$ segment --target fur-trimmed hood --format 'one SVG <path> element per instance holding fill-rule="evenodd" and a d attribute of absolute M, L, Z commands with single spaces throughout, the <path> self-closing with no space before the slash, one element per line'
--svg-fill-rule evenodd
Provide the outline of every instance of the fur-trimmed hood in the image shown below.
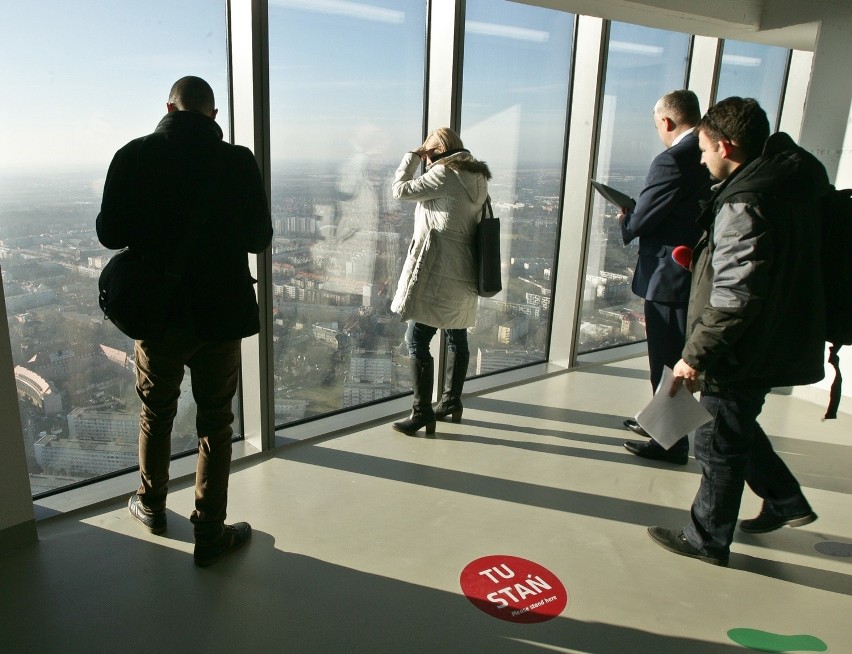
<path fill-rule="evenodd" d="M 491 176 L 490 171 L 486 163 L 475 159 L 468 150 L 463 149 L 449 151 L 432 159 L 432 163 L 427 168 L 426 175 L 432 172 L 437 172 L 440 167 L 452 172 L 466 191 L 470 199 L 482 203 L 479 199 Z"/>
<path fill-rule="evenodd" d="M 464 171 L 483 175 L 487 181 L 493 178 L 489 168 L 485 162 L 475 159 L 468 150 L 464 149 L 450 151 L 433 160 L 427 170 L 436 165 L 443 165 L 450 169 L 460 171 Z"/>

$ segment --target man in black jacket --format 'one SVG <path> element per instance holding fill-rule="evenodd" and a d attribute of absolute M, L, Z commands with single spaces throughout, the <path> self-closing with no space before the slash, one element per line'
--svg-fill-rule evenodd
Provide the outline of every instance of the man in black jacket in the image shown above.
<path fill-rule="evenodd" d="M 178 80 L 170 90 L 166 114 L 152 134 L 131 141 L 115 154 L 106 177 L 101 211 L 97 219 L 97 235 L 104 246 L 111 249 L 131 247 L 157 266 L 180 260 L 181 280 L 175 300 L 168 308 L 170 319 L 161 336 L 135 341 L 136 391 L 142 402 L 139 439 L 140 488 L 129 500 L 129 513 L 154 535 L 166 531 L 166 504 L 172 425 L 175 418 L 185 366 L 191 370 L 193 396 L 197 406 L 198 459 L 195 490 L 195 508 L 191 516 L 195 537 L 194 561 L 205 567 L 250 539 L 251 529 L 247 523 L 225 524 L 233 419 L 232 402 L 238 386 L 241 339 L 259 332 L 258 307 L 248 263 L 248 253 L 260 253 L 271 243 L 272 231 L 268 202 L 256 160 L 249 149 L 223 142 L 211 87 L 202 79 L 190 76 Z"/>
<path fill-rule="evenodd" d="M 770 136 L 766 114 L 755 100 L 731 97 L 710 108 L 697 127 L 703 163 L 720 183 L 714 187 L 714 196 L 699 220 L 706 232 L 695 248 L 686 346 L 675 368 L 673 393 L 685 382 L 690 391 L 701 389 L 701 402 L 713 419 L 696 430 L 694 449 L 703 476 L 691 509 L 691 520 L 681 532 L 651 526 L 649 535 L 668 551 L 718 565 L 727 565 L 745 482 L 764 502 L 758 517 L 740 522 L 740 529 L 747 533 L 766 533 L 785 526 L 798 527 L 817 519 L 795 478 L 775 451 L 757 420 L 770 387 L 815 383 L 823 377 L 825 313 L 820 266 L 820 198 L 830 189 L 825 167 L 781 132 Z"/>
<path fill-rule="evenodd" d="M 687 306 L 690 288 L 690 273 L 672 258 L 672 252 L 678 245 L 693 248 L 702 232 L 695 222 L 701 210 L 700 202 L 710 198 L 710 177 L 706 168 L 701 165 L 697 139 L 692 130 L 701 117 L 698 98 L 691 90 L 677 90 L 668 93 L 659 99 L 654 108 L 653 115 L 659 138 L 667 148 L 654 159 L 648 171 L 645 185 L 633 209 L 619 214 L 624 244 L 639 238 L 638 260 L 632 283 L 632 291 L 644 300 L 644 311 L 651 385 L 653 394 L 661 380 L 664 366 L 673 367 L 680 357 L 685 339 Z M 682 465 L 688 462 L 689 439 L 685 435 L 667 450 L 654 441 L 626 441 L 623 447 L 637 456 Z M 643 436 L 649 436 L 632 418 L 624 422 L 628 429 Z"/>

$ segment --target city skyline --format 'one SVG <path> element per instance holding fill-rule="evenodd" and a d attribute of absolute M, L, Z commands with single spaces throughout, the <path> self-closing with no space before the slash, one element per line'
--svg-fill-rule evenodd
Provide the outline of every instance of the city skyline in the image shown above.
<path fill-rule="evenodd" d="M 9 219 L 10 196 L 0 191 L 0 255 L 27 448 L 36 493 L 49 491 L 51 473 L 59 486 L 72 482 L 80 473 L 103 474 L 106 466 L 124 466 L 133 454 L 133 444 L 119 437 L 135 418 L 132 372 L 132 342 L 104 321 L 95 304 L 97 273 L 112 253 L 97 243 L 93 221 L 99 196 L 91 186 L 75 185 L 76 196 L 53 186 L 54 197 L 35 186 L 14 191 L 11 203 L 28 208 L 14 220 Z M 275 341 L 276 421 L 282 424 L 408 392 L 402 345 L 403 324 L 388 310 L 386 288 L 396 284 L 414 206 L 380 202 L 375 224 L 339 242 L 327 239 L 342 223 L 329 224 L 333 231 L 321 231 L 325 208 L 336 203 L 338 180 L 336 174 L 305 175 L 302 169 L 293 166 L 273 193 L 273 218 L 277 226 L 273 247 L 273 337 Z M 544 359 L 548 329 L 559 170 L 552 170 L 515 173 L 519 195 L 501 205 L 506 227 L 507 286 L 501 296 L 481 301 L 479 320 L 470 337 L 473 352 L 471 374 L 481 374 Z M 175 442 L 188 447 L 194 435 L 191 412 L 182 411 Z M 595 339 L 620 331 L 609 312 L 595 330 L 585 330 Z M 391 169 L 384 169 L 366 183 L 389 188 Z M 354 225 L 365 227 L 356 205 L 345 205 Z M 114 428 L 117 440 L 105 442 L 102 435 Z M 285 225 L 280 221 L 300 216 L 306 221 Z M 190 408 L 188 386 L 181 401 Z M 611 297 L 611 293 L 592 292 L 591 296 Z M 595 281 L 601 285 L 621 275 Z M 330 267 L 329 252 L 337 263 Z"/>
<path fill-rule="evenodd" d="M 217 120 L 228 138 L 228 102 L 224 4 L 193 0 L 174 6 L 161 1 L 125 7 L 80 3 L 69 13 L 59 0 L 49 0 L 8 18 L 0 29 L 0 70 L 7 99 L 0 107 L 0 117 L 17 128 L 9 133 L 0 160 L 0 173 L 89 167 L 106 170 L 113 152 L 133 138 L 150 133 L 164 114 L 170 84 L 183 74 L 199 74 L 213 85 L 220 113 Z M 272 154 L 273 161 L 334 161 L 362 132 L 379 129 L 383 133 L 378 151 L 393 159 L 422 139 L 425 3 L 376 0 L 370 3 L 281 0 L 270 4 L 270 73 Z M 560 156 L 562 143 L 549 137 L 552 124 L 564 121 L 568 71 L 564 66 L 540 67 L 540 62 L 570 50 L 571 31 L 553 19 L 570 25 L 573 15 L 520 5 L 501 5 L 498 12 L 486 4 L 471 4 L 466 23 L 470 48 L 488 48 L 489 55 L 479 63 L 468 58 L 464 93 L 471 97 L 489 97 L 489 107 L 466 102 L 463 116 L 464 130 L 472 134 L 496 115 L 506 115 L 519 135 L 511 163 L 535 166 Z M 641 27 L 627 26 L 615 49 L 641 65 L 659 56 L 659 46 L 649 45 Z M 489 71 L 497 64 L 504 71 L 538 69 L 548 76 L 531 82 L 492 86 Z M 40 45 L 37 56 L 22 59 L 13 53 L 31 49 L 35 30 L 56 35 Z M 28 104 L 23 115 L 15 110 L 19 88 L 38 102 Z M 319 28 L 337 47 L 328 53 L 313 35 Z M 639 133 L 653 143 L 653 127 L 648 120 Z M 504 165 L 499 148 L 487 154 L 496 164 Z M 313 73 L 316 65 L 323 67 L 321 80 Z M 625 156 L 635 151 L 635 145 L 625 145 Z M 386 54 L 397 53 L 391 65 Z M 108 47 L 110 58 L 99 56 Z M 489 149 L 486 140 L 478 148 Z"/>
<path fill-rule="evenodd" d="M 226 140 L 228 114 L 224 3 L 191 0 L 176 7 L 159 0 L 130 8 L 81 2 L 69 13 L 65 3 L 48 0 L 11 16 L 0 28 L 0 73 L 7 80 L 3 119 L 12 126 L 0 160 L 0 260 L 28 455 L 34 474 L 43 466 L 66 475 L 102 469 L 87 453 L 100 451 L 106 459 L 128 455 L 129 443 L 99 443 L 107 419 L 126 430 L 135 403 L 129 368 L 110 352 L 132 353 L 132 342 L 105 321 L 96 306 L 96 276 L 112 254 L 98 243 L 94 228 L 104 179 L 113 152 L 131 139 L 151 132 L 163 114 L 167 90 L 178 76 L 198 73 L 215 87 Z M 411 234 L 414 206 L 393 199 L 390 180 L 402 154 L 422 141 L 426 65 L 425 2 L 416 1 L 275 0 L 270 4 L 270 197 L 276 232 L 271 251 L 271 333 L 276 420 L 280 425 L 408 392 L 403 325 L 388 307 Z M 461 119 L 464 143 L 493 170 L 490 192 L 503 224 L 504 292 L 480 303 L 477 326 L 469 333 L 473 352 L 469 376 L 546 359 L 562 195 L 588 184 L 588 179 L 563 180 L 573 43 L 573 15 L 520 4 L 484 0 L 467 4 Z M 618 180 L 623 192 L 638 194 L 648 162 L 662 149 L 649 115 L 663 84 L 679 86 L 687 68 L 688 35 L 615 23 L 611 25 L 597 156 L 597 178 Z M 612 209 L 595 200 L 591 210 L 579 332 L 580 351 L 611 346 L 645 337 L 641 314 L 629 288 L 636 246 L 623 246 Z M 754 69 L 755 54 L 734 48 L 722 65 L 728 78 Z M 42 44 L 31 35 L 45 25 L 57 38 Z M 188 413 L 176 441 L 193 433 Z M 13 56 L 38 44 L 32 57 Z M 76 409 L 93 414 L 78 424 Z M 741 88 L 740 77 L 725 88 Z"/>

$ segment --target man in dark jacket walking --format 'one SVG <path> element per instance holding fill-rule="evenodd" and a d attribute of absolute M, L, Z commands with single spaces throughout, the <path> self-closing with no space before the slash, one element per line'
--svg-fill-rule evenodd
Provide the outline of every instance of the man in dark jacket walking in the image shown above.
<path fill-rule="evenodd" d="M 740 522 L 741 531 L 763 534 L 785 526 L 798 527 L 817 519 L 793 474 L 773 449 L 757 420 L 770 387 L 815 383 L 823 377 L 825 310 L 819 264 L 820 242 L 819 198 L 830 188 L 825 167 L 781 132 L 770 137 L 766 114 L 755 100 L 731 97 L 710 108 L 697 127 L 703 163 L 720 183 L 714 187 L 714 196 L 699 220 L 706 232 L 695 248 L 686 346 L 674 369 L 675 381 L 672 393 L 684 382 L 691 391 L 701 389 L 701 402 L 713 419 L 696 431 L 694 449 L 703 474 L 691 512 L 691 520 L 681 532 L 651 526 L 649 536 L 669 551 L 717 565 L 727 565 L 745 482 L 764 502 L 758 517 Z"/>
<path fill-rule="evenodd" d="M 195 491 L 195 508 L 190 518 L 195 527 L 194 563 L 205 567 L 250 539 L 251 529 L 247 522 L 225 525 L 233 416 L 232 403 L 238 386 L 241 339 L 259 332 L 258 307 L 248 263 L 248 253 L 260 253 L 271 243 L 272 231 L 268 201 L 258 167 L 251 150 L 222 141 L 223 132 L 215 122 L 216 112 L 212 88 L 199 77 L 184 77 L 173 84 L 167 104 L 167 113 L 152 134 L 131 141 L 115 154 L 106 177 L 101 211 L 97 219 L 97 234 L 103 246 L 113 249 L 130 247 L 157 266 L 180 260 L 183 272 L 175 301 L 168 308 L 170 319 L 161 336 L 135 341 L 136 391 L 142 402 L 139 439 L 140 488 L 129 500 L 129 513 L 154 535 L 166 531 L 166 502 L 172 426 L 176 413 L 185 366 L 191 370 L 193 396 L 197 406 L 198 458 Z"/>

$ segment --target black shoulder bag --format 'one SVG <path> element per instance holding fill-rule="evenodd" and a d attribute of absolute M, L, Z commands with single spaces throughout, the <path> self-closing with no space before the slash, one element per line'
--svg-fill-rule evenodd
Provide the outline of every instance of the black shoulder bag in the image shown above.
<path fill-rule="evenodd" d="M 478 274 L 478 294 L 482 297 L 491 297 L 502 291 L 500 245 L 500 219 L 494 217 L 490 199 L 488 195 L 482 209 L 480 219 L 477 227 L 475 241 L 476 247 Z"/>
<path fill-rule="evenodd" d="M 188 226 L 180 247 L 176 248 L 171 255 L 164 260 L 156 258 L 132 248 L 126 248 L 114 255 L 101 272 L 99 279 L 99 305 L 104 314 L 104 318 L 113 322 L 119 330 L 135 340 L 154 339 L 162 336 L 169 320 L 175 317 L 174 307 L 182 299 L 177 296 L 182 285 L 187 267 L 187 247 L 203 221 L 195 220 Z"/>

